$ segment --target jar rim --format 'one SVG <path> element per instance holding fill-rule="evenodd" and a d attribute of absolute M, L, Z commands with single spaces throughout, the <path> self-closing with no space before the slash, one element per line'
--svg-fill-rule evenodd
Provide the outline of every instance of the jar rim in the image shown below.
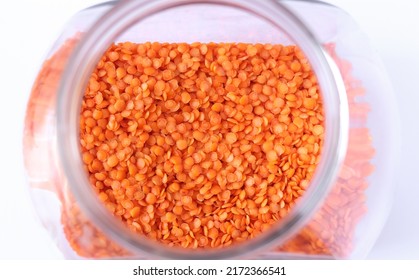
<path fill-rule="evenodd" d="M 119 1 L 108 12 L 98 19 L 83 37 L 73 52 L 65 69 L 63 78 L 60 83 L 57 102 L 57 142 L 59 161 L 63 168 L 68 185 L 81 209 L 94 224 L 113 240 L 134 254 L 134 257 L 139 255 L 153 257 L 187 259 L 215 259 L 232 258 L 258 252 L 282 244 L 305 224 L 322 203 L 335 180 L 345 157 L 347 147 L 349 124 L 349 115 L 345 88 L 338 68 L 306 25 L 279 0 L 260 1 L 244 0 L 163 0 L 152 1 L 142 0 L 140 1 Z M 325 138 L 319 164 L 305 194 L 287 215 L 268 230 L 254 238 L 222 249 L 200 250 L 189 250 L 181 248 L 172 248 L 168 246 L 134 234 L 111 214 L 99 200 L 91 187 L 82 163 L 78 134 L 81 102 L 89 77 L 102 54 L 118 35 L 135 23 L 161 11 L 181 6 L 201 3 L 220 5 L 240 9 L 257 16 L 279 28 L 288 27 L 285 31 L 298 45 L 309 61 L 318 79 L 324 103 L 325 121 Z"/>

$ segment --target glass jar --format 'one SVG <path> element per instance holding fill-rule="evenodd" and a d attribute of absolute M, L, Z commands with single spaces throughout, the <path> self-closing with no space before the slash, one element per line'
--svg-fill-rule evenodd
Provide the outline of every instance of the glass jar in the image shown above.
<path fill-rule="evenodd" d="M 338 8 L 318 1 L 184 0 L 158 0 L 154 1 L 116 1 L 104 3 L 79 12 L 68 23 L 46 59 L 33 86 L 26 114 L 23 146 L 28 180 L 34 204 L 43 223 L 67 258 L 184 258 L 188 259 L 211 258 L 364 258 L 380 233 L 390 209 L 399 144 L 398 117 L 391 86 L 379 59 L 360 30 L 348 14 Z M 133 234 L 107 211 L 92 189 L 84 169 L 80 149 L 79 125 L 81 101 L 92 70 L 112 42 L 239 42 L 296 45 L 303 51 L 317 77 L 324 103 L 325 133 L 320 161 L 304 195 L 287 215 L 268 230 L 255 238 L 226 248 L 198 250 L 172 248 Z"/>

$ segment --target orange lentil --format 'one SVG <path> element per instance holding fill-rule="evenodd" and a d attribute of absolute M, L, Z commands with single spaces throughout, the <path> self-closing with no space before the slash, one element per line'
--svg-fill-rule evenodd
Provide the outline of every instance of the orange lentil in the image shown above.
<path fill-rule="evenodd" d="M 232 144 L 236 142 L 237 140 L 237 135 L 234 133 L 231 132 L 226 134 L 226 139 L 227 143 Z"/>
<path fill-rule="evenodd" d="M 173 193 L 175 193 L 179 191 L 180 190 L 180 186 L 179 183 L 175 182 L 174 182 L 170 184 L 168 188 L 169 191 Z"/>
<path fill-rule="evenodd" d="M 360 110 L 359 120 L 357 127 L 349 129 L 349 138 L 347 154 L 337 182 L 326 199 L 323 205 L 313 218 L 292 238 L 280 247 L 279 250 L 293 253 L 315 255 L 324 255 L 345 258 L 352 252 L 356 225 L 366 212 L 364 188 L 368 185 L 367 180 L 367 174 L 354 175 L 353 170 L 359 169 L 362 165 L 361 170 L 367 170 L 374 153 L 370 133 L 365 126 L 367 121 L 368 109 L 363 109 L 367 104 L 362 101 L 358 101 L 357 97 L 365 91 L 360 84 L 352 75 L 350 68 L 344 66 L 350 63 L 342 59 L 337 55 L 333 44 L 328 44 L 326 48 L 341 70 L 344 81 L 347 86 L 348 100 L 350 111 Z M 313 125 L 312 132 L 314 136 L 308 137 L 307 142 L 311 144 L 317 144 L 315 138 L 324 134 L 323 125 Z M 318 104 L 314 98 L 304 98 L 303 105 L 306 109 L 316 110 Z M 300 156 L 309 154 L 311 149 L 309 145 L 298 148 L 297 152 Z M 316 84 L 306 79 L 303 86 L 311 89 Z M 284 200 L 280 200 L 280 217 L 287 213 L 281 213 L 287 206 L 282 204 Z M 299 185 L 304 189 L 308 184 L 308 180 L 302 180 Z M 272 196 L 271 200 L 278 200 L 277 196 Z"/>
<path fill-rule="evenodd" d="M 181 200 L 182 202 L 182 204 L 187 205 L 188 205 L 192 202 L 192 198 L 189 196 L 183 196 Z"/>
<path fill-rule="evenodd" d="M 220 247 L 247 240 L 286 215 L 299 195 L 303 194 L 310 181 L 321 151 L 323 132 L 322 105 L 316 78 L 301 53 L 295 46 L 234 44 L 193 44 L 203 57 L 191 48 L 183 48 L 180 54 L 175 44 L 144 44 L 124 43 L 111 46 L 93 73 L 86 91 L 81 114 L 80 139 L 83 161 L 92 184 L 100 199 L 111 213 L 121 219 L 133 231 L 172 246 L 192 247 Z M 371 161 L 374 151 L 369 131 L 365 123 L 368 117 L 368 104 L 359 97 L 366 91 L 352 75 L 349 62 L 338 57 L 332 43 L 325 46 L 340 69 L 346 85 L 351 114 L 356 114 L 357 126 L 348 130 L 350 135 L 347 155 L 339 179 L 322 207 L 303 228 L 278 250 L 294 253 L 346 257 L 351 251 L 356 225 L 365 213 L 365 190 L 368 186 L 368 176 L 372 169 Z M 180 135 L 175 136 L 177 125 L 184 121 L 179 113 L 187 113 L 194 116 L 186 130 L 201 131 L 205 136 L 202 141 L 215 141 L 211 136 L 220 133 L 235 132 L 238 136 L 238 142 L 229 152 L 242 158 L 244 188 L 232 189 L 237 183 L 224 183 L 227 174 L 232 173 L 233 161 L 225 161 L 231 154 L 217 155 L 218 159 L 212 162 L 199 144 L 187 131 L 185 136 L 196 151 L 202 152 L 202 174 L 209 175 L 208 180 L 201 183 L 190 182 L 185 172 L 179 178 L 173 175 L 174 165 L 178 166 L 191 153 L 188 149 L 179 153 L 175 144 Z M 64 233 L 70 245 L 76 253 L 83 257 L 102 258 L 129 256 L 129 252 L 110 240 L 79 210 L 78 203 L 67 189 L 63 194 L 61 217 Z M 57 75 L 61 73 L 72 50 L 79 39 L 78 35 L 63 44 L 44 64 L 34 85 L 28 105 L 25 132 L 31 136 L 24 148 L 32 147 L 39 134 L 44 142 L 45 126 L 42 115 L 53 106 L 58 85 Z M 297 166 L 294 177 L 285 182 L 279 174 L 270 181 L 274 166 L 263 161 L 266 152 L 261 146 L 266 140 L 260 134 L 269 136 L 279 157 L 276 168 L 289 161 L 288 170 L 293 170 L 292 165 Z M 198 58 L 189 83 L 184 85 L 185 76 L 180 76 L 176 66 L 189 49 L 189 57 Z M 188 91 L 194 99 L 194 108 L 181 105 L 173 112 L 164 108 L 160 100 L 173 100 L 177 103 L 181 102 L 180 92 Z M 165 155 L 158 157 L 149 154 L 151 145 L 147 138 L 159 136 L 166 138 Z M 214 196 L 211 188 L 205 197 L 195 195 L 198 188 L 213 183 L 218 174 L 224 190 Z M 194 81 L 204 76 L 212 81 L 208 94 L 196 99 Z M 207 118 L 209 110 L 216 102 L 222 118 L 218 128 L 212 131 Z M 110 155 L 117 155 L 128 146 L 132 151 L 123 151 L 130 160 L 113 168 L 108 167 L 107 160 Z M 229 74 L 220 64 L 210 69 L 209 61 L 230 61 L 243 84 L 233 83 L 234 70 Z M 288 126 L 295 116 L 304 117 L 305 135 L 296 130 L 295 135 L 289 135 Z M 169 230 L 162 219 L 171 210 L 180 223 Z M 167 82 L 164 96 L 154 95 L 152 88 L 160 80 Z M 159 186 L 153 186 L 152 179 L 157 174 L 169 176 Z M 256 106 L 264 106 L 266 114 L 256 119 L 252 112 Z M 272 87 L 269 99 L 264 98 L 262 81 Z M 214 241 L 208 237 L 210 225 L 220 230 Z M 31 182 L 32 186 L 56 191 L 56 186 Z M 265 65 L 272 68 L 276 82 L 264 74 Z M 166 129 L 157 126 L 155 120 L 161 118 L 168 119 Z M 114 118 L 115 131 L 109 131 L 107 125 L 112 114 Z M 126 108 L 119 114 L 117 100 L 126 101 Z M 238 109 L 230 116 L 225 115 L 223 106 Z M 36 152 L 34 168 L 27 164 L 29 170 L 38 171 L 39 159 Z M 223 97 L 231 91 L 238 99 L 228 101 Z M 150 205 L 147 198 L 150 192 L 154 194 L 156 202 Z M 178 184 L 172 193 L 165 188 L 174 182 Z M 183 195 L 188 197 L 187 211 L 181 202 Z M 296 101 L 290 101 L 285 97 L 290 93 L 296 94 Z M 155 63 L 158 56 L 164 58 L 171 63 Z M 121 205 L 131 206 L 130 199 L 135 206 L 126 212 Z M 121 118 L 131 119 L 129 129 Z M 259 196 L 265 197 L 258 205 L 254 202 Z M 125 72 L 118 69 L 123 68 L 126 72 L 121 81 L 116 78 Z M 38 148 L 48 154 L 47 145 Z M 307 158 L 304 164 L 294 156 Z M 267 210 L 265 206 L 271 207 L 265 215 L 258 212 Z M 227 212 L 227 217 L 222 223 L 218 217 L 224 217 Z M 139 181 L 141 187 L 131 185 Z M 168 236 L 163 240 L 163 229 Z M 238 65 L 249 65 L 245 69 Z M 238 131 L 236 125 L 244 127 Z M 89 154 L 95 156 L 91 162 Z"/>
<path fill-rule="evenodd" d="M 304 191 L 314 173 L 320 154 L 324 137 L 322 100 L 314 74 L 296 46 L 289 47 L 258 44 L 216 44 L 122 43 L 110 47 L 91 77 L 81 110 L 80 140 L 83 162 L 94 186 L 99 186 L 98 195 L 112 213 L 126 223 L 133 231 L 172 246 L 191 247 L 222 247 L 252 238 L 286 215 Z M 288 49 L 285 56 L 280 55 L 282 48 Z M 309 92 L 309 97 L 299 92 Z M 272 73 L 280 73 L 281 79 Z"/>
<path fill-rule="evenodd" d="M 279 158 L 278 157 L 275 151 L 274 150 L 270 150 L 266 153 L 266 157 L 269 162 L 275 161 Z"/>
<path fill-rule="evenodd" d="M 155 203 L 156 203 L 157 199 L 155 194 L 151 193 L 148 193 L 145 199 L 146 202 L 151 205 Z"/>
<path fill-rule="evenodd" d="M 185 91 L 185 93 L 184 91 L 181 95 L 181 98 L 182 102 L 186 104 L 187 102 L 188 104 L 191 99 L 191 97 L 189 93 Z"/>
<path fill-rule="evenodd" d="M 313 134 L 317 136 L 320 135 L 322 135 L 324 130 L 323 127 L 324 126 L 319 125 L 315 125 L 313 128 Z"/>
<path fill-rule="evenodd" d="M 314 109 L 316 105 L 316 100 L 313 98 L 304 98 L 303 101 L 303 106 L 308 109 Z"/>
<path fill-rule="evenodd" d="M 205 134 L 202 132 L 198 130 L 194 130 L 192 134 L 193 134 L 193 138 L 198 141 L 203 141 L 205 137 Z"/>
<path fill-rule="evenodd" d="M 180 139 L 176 141 L 176 147 L 180 150 L 185 150 L 188 146 L 188 144 L 186 140 L 184 139 Z"/>
<path fill-rule="evenodd" d="M 119 161 L 116 155 L 113 155 L 109 157 L 107 161 L 107 163 L 111 168 L 116 166 L 117 165 Z"/>

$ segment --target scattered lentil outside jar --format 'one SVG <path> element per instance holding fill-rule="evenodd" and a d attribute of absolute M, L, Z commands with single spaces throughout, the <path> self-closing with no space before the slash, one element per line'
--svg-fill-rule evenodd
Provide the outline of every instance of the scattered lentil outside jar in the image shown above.
<path fill-rule="evenodd" d="M 379 60 L 365 36 L 345 11 L 321 2 L 297 1 L 158 0 L 107 2 L 81 11 L 72 18 L 46 58 L 35 81 L 27 107 L 23 145 L 27 175 L 34 204 L 43 223 L 67 258 L 177 258 L 190 259 L 213 258 L 364 258 L 382 229 L 391 205 L 399 141 L 397 112 L 388 79 Z"/>

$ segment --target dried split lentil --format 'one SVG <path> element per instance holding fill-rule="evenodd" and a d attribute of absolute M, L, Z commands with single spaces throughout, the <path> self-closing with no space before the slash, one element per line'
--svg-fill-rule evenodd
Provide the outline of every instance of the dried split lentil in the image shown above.
<path fill-rule="evenodd" d="M 367 123 L 370 109 L 368 104 L 358 97 L 365 95 L 365 90 L 361 83 L 353 76 L 350 62 L 339 57 L 333 44 L 327 44 L 326 48 L 340 70 L 346 86 L 350 117 L 357 125 L 349 129 L 349 136 L 348 147 L 343 165 L 335 184 L 322 206 L 305 227 L 278 250 L 282 251 L 315 255 L 324 255 L 342 258 L 349 256 L 352 252 L 356 226 L 367 211 L 365 191 L 368 187 L 368 178 L 374 169 L 372 162 L 375 152 Z"/>
<path fill-rule="evenodd" d="M 45 189 L 55 194 L 61 203 L 61 222 L 65 237 L 74 252 L 80 256 L 91 258 L 122 257 L 129 257 L 131 254 L 112 241 L 95 226 L 95 222 L 87 218 L 79 208 L 78 203 L 73 197 L 65 177 L 54 160 L 56 156 L 51 147 L 55 144 L 48 131 L 51 126 L 50 122 L 55 114 L 55 101 L 58 89 L 59 81 L 70 54 L 80 37 L 77 33 L 74 38 L 67 40 L 50 58 L 46 60 L 34 84 L 29 101 L 25 121 L 25 140 L 23 145 L 25 156 L 25 166 L 28 174 L 31 187 Z M 350 128 L 349 146 L 342 171 L 330 194 L 322 207 L 302 230 L 277 250 L 295 253 L 314 255 L 322 255 L 345 258 L 351 251 L 357 224 L 366 211 L 365 191 L 368 187 L 368 177 L 373 168 L 371 161 L 374 155 L 374 151 L 367 123 L 369 112 L 369 105 L 358 98 L 366 93 L 360 81 L 352 76 L 351 63 L 338 57 L 333 44 L 328 44 L 327 49 L 337 64 L 345 81 L 351 118 L 356 123 L 356 127 Z M 59 246 L 66 249 L 69 245 L 61 242 L 65 239 L 58 235 Z M 171 190 L 177 190 L 179 185 L 173 184 Z M 193 222 L 200 226 L 201 221 L 198 219 Z M 43 161 L 38 160 L 46 156 L 49 160 Z M 184 94 L 184 100 L 188 100 L 188 95 Z M 200 133 L 194 133 L 199 137 Z M 58 229 L 56 233 L 61 234 Z"/>
<path fill-rule="evenodd" d="M 172 246 L 195 248 L 221 247 L 252 238 L 285 216 L 306 189 L 319 161 L 324 135 L 322 102 L 317 81 L 307 61 L 296 46 L 232 43 L 215 44 L 153 43 L 136 44 L 127 42 L 111 46 L 104 55 L 91 77 L 83 99 L 80 123 L 80 139 L 83 161 L 91 183 L 101 200 L 113 214 L 127 224 L 132 231 Z"/>
<path fill-rule="evenodd" d="M 61 75 L 72 51 L 79 40 L 81 34 L 76 34 L 73 38 L 66 41 L 43 65 L 34 84 L 27 107 L 27 113 L 25 119 L 24 141 L 23 146 L 25 157 L 25 165 L 31 187 L 37 189 L 42 189 L 55 194 L 61 203 L 61 219 L 62 229 L 68 244 L 59 244 L 61 248 L 70 246 L 79 256 L 97 258 L 129 256 L 131 254 L 109 239 L 83 214 L 69 189 L 62 172 L 58 170 L 55 162 L 56 154 L 49 148 L 54 145 L 46 127 L 50 127 L 50 123 L 53 119 L 55 103 Z M 38 160 L 47 157 L 47 160 Z M 62 239 L 60 235 L 57 239 Z"/>

